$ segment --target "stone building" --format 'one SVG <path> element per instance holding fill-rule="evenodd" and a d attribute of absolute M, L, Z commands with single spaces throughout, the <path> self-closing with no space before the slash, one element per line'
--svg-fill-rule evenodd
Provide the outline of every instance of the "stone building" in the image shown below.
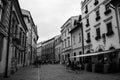
<path fill-rule="evenodd" d="M 55 37 L 55 62 L 57 63 L 61 62 L 61 59 L 62 55 L 61 57 L 62 48 L 62 44 L 61 35 L 59 35 Z"/>
<path fill-rule="evenodd" d="M 55 38 L 54 37 L 50 39 L 43 42 L 42 43 L 42 52 L 41 57 L 43 62 L 46 63 L 54 63 L 55 61 L 55 43 L 54 45 Z"/>
<path fill-rule="evenodd" d="M 41 59 L 42 51 L 42 42 L 39 42 L 37 45 L 37 59 L 39 60 L 43 60 Z"/>
<path fill-rule="evenodd" d="M 73 27 L 70 31 L 71 37 L 72 51 L 71 56 L 77 56 L 84 54 L 83 47 L 84 49 L 83 45 L 84 47 L 83 40 L 83 28 L 81 20 L 81 16 L 80 14 L 79 19 L 75 19 L 74 22 L 74 29 Z M 71 57 L 71 59 L 71 60 L 80 62 L 81 64 L 83 62 L 83 58 L 79 57 L 81 58 L 77 57 L 79 58 L 75 57 L 72 58 L 73 57 Z"/>
<path fill-rule="evenodd" d="M 27 47 L 26 51 L 27 49 L 26 54 L 26 62 L 27 60 L 26 65 L 29 65 L 33 63 L 35 59 L 36 53 L 37 55 L 36 49 L 37 51 L 37 42 L 38 38 L 37 27 L 34 23 L 30 12 L 27 10 L 22 9 L 22 13 L 24 18 L 25 23 L 26 23 L 28 29 L 27 36 L 26 47 L 27 45 L 26 49 Z"/>
<path fill-rule="evenodd" d="M 71 29 L 72 28 L 74 27 L 74 20 L 79 18 L 77 17 L 79 16 L 73 16 L 67 20 L 63 25 L 61 28 L 61 32 L 62 46 L 62 61 L 63 63 L 68 60 L 68 56 L 69 58 L 71 54 L 71 47 L 72 49 L 71 44 L 71 34 L 69 32 Z"/>
<path fill-rule="evenodd" d="M 112 1 L 111 3 L 111 0 L 84 0 L 82 3 L 81 12 L 82 10 L 82 19 L 83 25 L 84 43 L 84 53 L 87 54 L 82 56 L 86 56 L 85 59 L 85 65 L 86 63 L 88 67 L 89 65 L 89 71 L 104 72 L 111 72 L 118 71 L 118 67 L 120 63 L 120 35 L 119 24 L 117 17 L 118 19 L 118 15 L 115 14 L 118 13 L 119 15 L 119 9 L 118 12 L 115 10 L 115 8 Z M 100 64 L 101 66 L 100 70 L 97 69 L 97 64 Z M 113 66 L 114 64 L 114 68 Z M 93 64 L 90 64 L 91 63 Z M 93 67 L 90 67 L 91 66 Z"/>

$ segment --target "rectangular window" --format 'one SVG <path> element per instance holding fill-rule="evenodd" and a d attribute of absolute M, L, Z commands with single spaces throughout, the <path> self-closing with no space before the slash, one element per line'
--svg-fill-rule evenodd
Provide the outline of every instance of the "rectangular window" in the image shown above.
<path fill-rule="evenodd" d="M 96 12 L 96 16 L 99 17 L 100 15 L 100 13 L 98 9 Z"/>
<path fill-rule="evenodd" d="M 111 22 L 107 24 L 107 30 L 109 32 L 107 33 L 112 32 L 112 23 Z"/>
<path fill-rule="evenodd" d="M 76 53 L 74 53 L 74 56 L 76 56 Z M 73 59 L 76 61 L 76 58 Z"/>
<path fill-rule="evenodd" d="M 90 39 L 90 31 L 88 34 L 87 32 L 87 37 L 89 41 Z"/>
<path fill-rule="evenodd" d="M 100 28 L 97 28 L 96 31 L 97 36 L 101 36 L 100 32 Z"/>
<path fill-rule="evenodd" d="M 80 56 L 79 61 L 81 64 L 82 62 L 82 58 Z M 80 55 L 83 53 L 80 51 L 79 54 Z"/>
<path fill-rule="evenodd" d="M 81 34 L 79 32 L 79 44 L 81 41 Z"/>
<path fill-rule="evenodd" d="M 66 47 L 66 38 L 65 40 L 65 49 Z"/>
<path fill-rule="evenodd" d="M 88 33 L 87 34 L 87 38 L 86 42 L 89 43 L 91 42 L 90 36 L 90 32 Z"/>
<path fill-rule="evenodd" d="M 74 46 L 75 44 L 75 36 L 73 36 Z"/>
<path fill-rule="evenodd" d="M 110 3 L 109 3 L 105 5 L 106 11 L 109 10 Z"/>
<path fill-rule="evenodd" d="M 107 24 L 107 31 L 106 36 L 109 36 L 114 34 L 112 27 L 112 23 L 110 22 L 108 23 Z"/>
<path fill-rule="evenodd" d="M 96 21 L 100 20 L 100 13 L 98 9 L 96 12 Z"/>
<path fill-rule="evenodd" d="M 85 8 L 86 8 L 85 12 L 87 15 L 88 11 L 88 6 L 86 4 Z"/>
<path fill-rule="evenodd" d="M 89 18 L 86 18 L 86 27 L 90 26 L 89 25 Z"/>

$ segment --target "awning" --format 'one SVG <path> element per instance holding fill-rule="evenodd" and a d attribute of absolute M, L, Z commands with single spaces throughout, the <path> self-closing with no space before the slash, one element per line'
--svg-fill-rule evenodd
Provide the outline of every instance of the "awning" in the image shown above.
<path fill-rule="evenodd" d="M 108 50 L 100 52 L 89 53 L 80 55 L 74 56 L 69 57 L 71 58 L 76 58 L 89 56 L 93 56 L 103 54 L 115 52 L 120 51 L 120 49 L 115 49 L 113 50 Z"/>

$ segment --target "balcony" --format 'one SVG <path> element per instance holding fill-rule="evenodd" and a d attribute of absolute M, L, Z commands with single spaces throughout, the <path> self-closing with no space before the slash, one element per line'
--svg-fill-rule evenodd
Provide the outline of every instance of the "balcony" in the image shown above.
<path fill-rule="evenodd" d="M 90 26 L 89 22 L 88 24 L 87 22 L 86 27 Z"/>
<path fill-rule="evenodd" d="M 98 37 L 98 34 L 95 38 L 96 41 L 97 39 L 97 41 L 101 39 L 101 38 L 100 34 Z"/>
<path fill-rule="evenodd" d="M 87 39 L 86 42 L 89 43 L 92 41 L 89 39 Z"/>
<path fill-rule="evenodd" d="M 99 0 L 95 1 L 94 5 L 96 6 L 99 2 L 97 1 Z"/>
<path fill-rule="evenodd" d="M 104 14 L 107 15 L 111 13 L 112 12 L 111 9 L 109 9 L 105 11 Z"/>
<path fill-rule="evenodd" d="M 106 33 L 106 37 L 107 35 L 108 37 L 113 35 L 115 33 L 113 31 L 109 31 Z"/>
<path fill-rule="evenodd" d="M 87 15 L 88 11 L 88 10 L 86 10 L 85 12 Z"/>
<path fill-rule="evenodd" d="M 99 21 L 100 20 L 100 16 L 97 16 L 96 19 L 96 21 Z"/>

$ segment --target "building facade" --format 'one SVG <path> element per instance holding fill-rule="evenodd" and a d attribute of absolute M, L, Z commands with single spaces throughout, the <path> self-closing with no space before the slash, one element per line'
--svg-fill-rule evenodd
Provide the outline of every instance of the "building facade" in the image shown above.
<path fill-rule="evenodd" d="M 101 71 L 106 72 L 108 72 L 104 70 L 112 71 L 110 72 L 114 71 L 111 66 L 115 65 L 114 69 L 118 70 L 118 66 L 120 63 L 120 41 L 119 36 L 120 36 L 119 32 L 119 27 L 117 19 L 116 12 L 114 7 L 115 6 L 111 4 L 111 0 L 84 0 L 84 2 L 82 2 L 82 8 L 81 6 L 82 16 L 83 27 L 84 41 L 84 53 L 87 54 L 85 58 L 85 63 L 92 63 L 93 65 L 98 63 L 102 63 L 104 67 L 103 66 L 103 70 L 101 67 Z M 109 64 L 109 67 L 106 66 Z M 98 70 L 96 69 L 96 71 L 100 71 Z M 92 67 L 91 70 L 89 71 L 92 71 Z M 106 68 L 108 69 L 105 69 Z"/>
<path fill-rule="evenodd" d="M 81 17 L 81 15 L 78 17 L 80 17 L 79 20 L 77 19 L 74 20 L 74 28 L 72 28 L 70 32 L 71 36 L 72 52 L 71 55 L 70 54 L 71 60 L 80 62 L 82 65 L 83 59 L 84 58 L 80 58 L 78 57 L 79 58 L 74 57 L 72 58 L 71 56 L 76 56 L 84 54 L 83 47 L 84 46 L 83 43 L 83 33 L 82 22 L 80 21 Z"/>
<path fill-rule="evenodd" d="M 79 18 L 77 17 L 79 16 L 73 16 L 67 20 L 63 25 L 61 28 L 61 32 L 62 46 L 62 61 L 63 63 L 68 60 L 68 57 L 70 57 L 71 51 L 71 34 L 69 32 L 71 29 L 72 28 L 74 27 L 74 20 Z"/>
<path fill-rule="evenodd" d="M 9 38 L 8 46 L 7 44 L 9 51 L 8 49 L 9 53 L 8 68 L 8 72 L 10 69 L 11 74 L 12 73 L 18 70 L 19 68 L 24 66 L 25 64 L 25 56 L 26 52 L 25 54 L 26 48 L 26 34 L 28 30 L 27 26 L 26 25 L 22 16 L 21 7 L 20 9 L 19 2 L 16 0 L 14 1 L 13 2 L 12 8 L 11 21 L 10 27 L 9 31 L 10 29 L 9 35 L 10 33 Z"/>
<path fill-rule="evenodd" d="M 55 38 L 54 37 L 46 41 L 42 42 L 42 53 L 41 57 L 43 62 L 46 63 L 54 63 L 55 61 L 55 43 L 54 45 Z"/>
<path fill-rule="evenodd" d="M 57 35 L 59 36 L 56 36 L 55 41 L 55 61 L 56 63 L 60 63 L 61 61 L 61 59 L 62 55 L 61 57 L 62 44 L 61 35 Z"/>
<path fill-rule="evenodd" d="M 7 77 L 11 74 L 18 70 L 20 68 L 26 66 L 28 56 L 26 52 L 27 51 L 28 51 L 26 47 L 27 47 L 27 43 L 28 35 L 27 37 L 28 31 L 28 25 L 26 21 L 23 17 L 24 17 L 21 10 L 18 0 L 1 0 L 0 3 L 1 8 L 0 9 L 0 27 L 1 25 L 0 30 L 0 47 L 1 45 L 0 52 L 0 77 L 1 75 Z M 36 53 L 36 49 L 37 49 L 36 45 L 38 37 L 37 32 L 37 28 L 34 24 L 34 28 L 33 26 L 31 31 L 32 33 L 31 42 L 34 42 L 32 43 L 31 43 L 34 49 L 33 48 L 33 53 Z M 33 21 L 31 17 L 31 22 Z"/>
<path fill-rule="evenodd" d="M 0 3 L 1 8 L 0 9 L 0 47 L 1 45 L 0 50 L 0 75 L 2 75 L 3 76 L 5 72 L 6 62 L 7 47 L 8 37 L 8 32 L 10 21 L 9 22 L 10 17 L 11 7 L 11 2 L 7 0 L 1 0 Z"/>
<path fill-rule="evenodd" d="M 37 58 L 40 62 L 42 59 L 41 60 L 42 51 L 42 42 L 39 42 L 37 45 Z"/>
<path fill-rule="evenodd" d="M 37 27 L 34 23 L 30 12 L 27 10 L 22 9 L 22 13 L 24 18 L 25 23 L 26 23 L 28 30 L 27 35 L 26 47 L 27 46 L 26 56 L 27 54 L 26 58 L 27 62 L 26 65 L 34 64 L 33 63 L 37 54 L 37 42 L 38 38 Z"/>

